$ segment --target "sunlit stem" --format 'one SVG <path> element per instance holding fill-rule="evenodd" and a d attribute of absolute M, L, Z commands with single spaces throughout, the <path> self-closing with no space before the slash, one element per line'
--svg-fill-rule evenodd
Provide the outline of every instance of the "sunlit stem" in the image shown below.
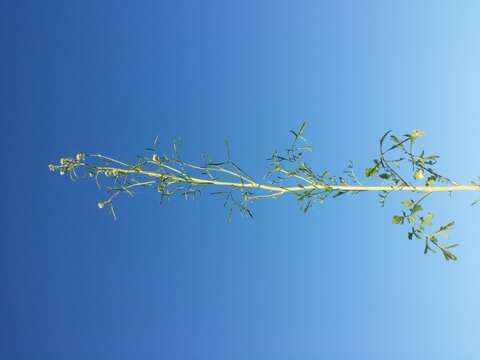
<path fill-rule="evenodd" d="M 208 185 L 238 188 L 243 188 L 259 189 L 277 193 L 298 192 L 309 190 L 344 191 L 348 191 L 355 192 L 362 191 L 379 192 L 383 191 L 392 192 L 414 192 L 427 193 L 446 192 L 469 191 L 480 191 L 480 186 L 474 185 L 438 186 L 362 186 L 340 185 L 326 185 L 314 184 L 303 186 L 280 187 L 266 184 L 259 183 L 252 181 L 248 183 L 240 182 L 219 181 L 212 179 L 205 179 L 194 177 L 183 177 L 171 174 L 161 173 L 139 169 L 124 169 L 112 167 L 97 167 L 101 171 L 112 171 L 120 175 L 140 174 L 149 177 L 161 179 L 168 179 L 178 183 L 188 183 L 194 185 Z"/>

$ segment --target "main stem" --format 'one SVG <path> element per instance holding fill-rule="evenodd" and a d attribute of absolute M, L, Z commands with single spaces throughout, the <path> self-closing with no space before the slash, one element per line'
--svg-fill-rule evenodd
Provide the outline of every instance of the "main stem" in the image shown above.
<path fill-rule="evenodd" d="M 171 180 L 178 183 L 182 182 L 197 185 L 210 185 L 241 188 L 247 188 L 260 189 L 268 191 L 280 193 L 297 192 L 308 190 L 346 191 L 356 192 L 357 191 L 372 191 L 377 192 L 386 191 L 388 192 L 397 191 L 429 193 L 440 192 L 473 191 L 480 191 L 480 186 L 472 185 L 438 186 L 361 186 L 339 185 L 329 185 L 311 184 L 303 186 L 281 187 L 257 183 L 253 181 L 247 182 L 231 182 L 197 178 L 188 176 L 183 177 L 164 173 L 160 173 L 138 169 L 124 169 L 112 167 L 99 167 L 98 169 L 104 171 L 112 171 L 120 175 L 138 174 L 154 178 L 165 180 Z"/>

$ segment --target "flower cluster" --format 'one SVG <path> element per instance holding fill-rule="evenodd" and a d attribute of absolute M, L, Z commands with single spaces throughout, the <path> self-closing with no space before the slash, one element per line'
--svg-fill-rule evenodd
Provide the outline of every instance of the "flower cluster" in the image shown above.
<path fill-rule="evenodd" d="M 60 176 L 61 175 L 65 175 L 67 173 L 71 173 L 75 171 L 75 170 L 78 166 L 83 165 L 83 161 L 85 160 L 86 155 L 82 153 L 80 153 L 75 156 L 75 158 L 69 157 L 60 159 L 60 163 L 59 165 L 49 164 L 48 166 L 50 171 L 54 172 L 59 171 Z"/>

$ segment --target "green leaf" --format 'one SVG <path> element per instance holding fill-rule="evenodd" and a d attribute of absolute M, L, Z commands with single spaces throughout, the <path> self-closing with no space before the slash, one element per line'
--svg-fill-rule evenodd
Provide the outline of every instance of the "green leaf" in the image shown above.
<path fill-rule="evenodd" d="M 380 169 L 381 164 L 376 160 L 375 161 L 375 166 L 371 168 L 367 168 L 365 171 L 365 176 L 368 177 L 372 177 L 377 175 Z"/>
<path fill-rule="evenodd" d="M 425 217 L 421 218 L 422 223 L 428 226 L 432 226 L 433 215 L 432 213 L 428 213 Z"/>
<path fill-rule="evenodd" d="M 444 256 L 447 261 L 449 260 L 456 261 L 457 259 L 457 257 L 452 253 L 448 251 L 444 250 L 442 251 Z"/>
<path fill-rule="evenodd" d="M 397 144 L 399 144 L 401 142 L 398 138 L 397 136 L 393 135 L 392 134 L 390 138 Z"/>
<path fill-rule="evenodd" d="M 459 244 L 457 243 L 453 243 L 455 244 L 451 244 L 443 246 L 444 249 L 448 249 L 453 248 L 459 246 Z"/>
<path fill-rule="evenodd" d="M 414 203 L 414 201 L 412 200 L 404 200 L 406 201 L 402 201 L 401 204 L 406 207 L 411 207 Z"/>
<path fill-rule="evenodd" d="M 403 224 L 404 222 L 404 217 L 402 216 L 395 215 L 394 217 L 393 215 L 392 222 L 394 224 Z"/>
<path fill-rule="evenodd" d="M 435 233 L 440 233 L 450 229 L 454 227 L 455 221 L 453 221 L 447 224 L 448 225 L 441 226 L 439 230 Z"/>
<path fill-rule="evenodd" d="M 407 216 L 407 218 L 406 218 L 410 224 L 415 224 L 417 217 L 414 215 L 409 215 L 411 216 Z"/>
<path fill-rule="evenodd" d="M 430 186 L 434 185 L 437 179 L 437 177 L 435 176 L 429 176 L 425 184 L 426 186 Z"/>
<path fill-rule="evenodd" d="M 402 149 L 405 149 L 403 144 L 402 141 L 400 141 L 398 137 L 394 135 L 391 135 L 390 138 L 394 143 L 395 141 L 395 145 L 391 146 L 387 151 L 389 151 L 399 147 Z"/>
<path fill-rule="evenodd" d="M 423 210 L 422 206 L 420 204 L 416 204 L 411 210 L 412 214 L 413 214 L 422 210 Z"/>
<path fill-rule="evenodd" d="M 375 169 L 373 168 L 366 168 L 365 171 L 365 175 L 366 177 L 370 177 L 375 176 Z"/>
<path fill-rule="evenodd" d="M 424 157 L 423 158 L 424 163 L 430 165 L 434 165 L 437 161 L 439 158 L 440 157 L 436 155 L 433 155 Z"/>
<path fill-rule="evenodd" d="M 306 141 L 304 137 L 302 136 L 307 125 L 307 124 L 305 121 L 301 126 L 301 127 L 298 132 L 298 133 L 292 130 L 289 131 L 294 135 L 295 139 L 294 138 L 294 143 L 298 141 L 299 140 Z"/>
<path fill-rule="evenodd" d="M 303 122 L 300 129 L 298 133 L 300 136 L 303 135 L 305 129 L 307 125 L 307 122 Z"/>

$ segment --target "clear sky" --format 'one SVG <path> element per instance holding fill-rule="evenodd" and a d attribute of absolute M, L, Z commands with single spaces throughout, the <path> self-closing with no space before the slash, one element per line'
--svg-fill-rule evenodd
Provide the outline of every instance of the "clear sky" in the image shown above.
<path fill-rule="evenodd" d="M 446 262 L 439 256 L 424 256 L 421 242 L 407 241 L 404 229 L 390 224 L 401 197 L 394 197 L 382 210 L 374 194 L 338 198 L 303 214 L 293 199 L 257 203 L 253 221 L 236 215 L 228 224 L 222 200 L 205 195 L 194 201 L 175 199 L 160 206 L 158 194 L 147 192 L 117 201 L 118 222 L 96 206 L 105 197 L 90 180 L 75 183 L 47 171 L 49 163 L 78 152 L 101 152 L 131 161 L 159 135 L 163 151 L 170 152 L 172 139 L 182 138 L 184 157 L 195 162 L 204 152 L 221 159 L 228 138 L 234 159 L 259 179 L 266 171 L 266 157 L 290 142 L 289 130 L 308 120 L 307 138 L 316 149 L 308 158 L 314 169 L 340 172 L 350 159 L 362 170 L 376 157 L 378 138 L 389 128 L 402 134 L 416 128 L 426 131 L 425 148 L 440 155 L 440 169 L 463 183 L 480 175 L 478 160 L 480 57 L 479 1 L 117 1 L 4 1 L 0 2 L 0 142 L 2 170 L 0 277 L 0 352 L 5 359 L 335 359 L 477 359 L 480 352 L 480 321 L 479 294 L 480 244 L 478 224 L 480 208 L 469 206 L 475 195 L 436 196 L 425 203 L 442 222 L 457 220 L 452 239 L 460 242 L 458 263 Z"/>

